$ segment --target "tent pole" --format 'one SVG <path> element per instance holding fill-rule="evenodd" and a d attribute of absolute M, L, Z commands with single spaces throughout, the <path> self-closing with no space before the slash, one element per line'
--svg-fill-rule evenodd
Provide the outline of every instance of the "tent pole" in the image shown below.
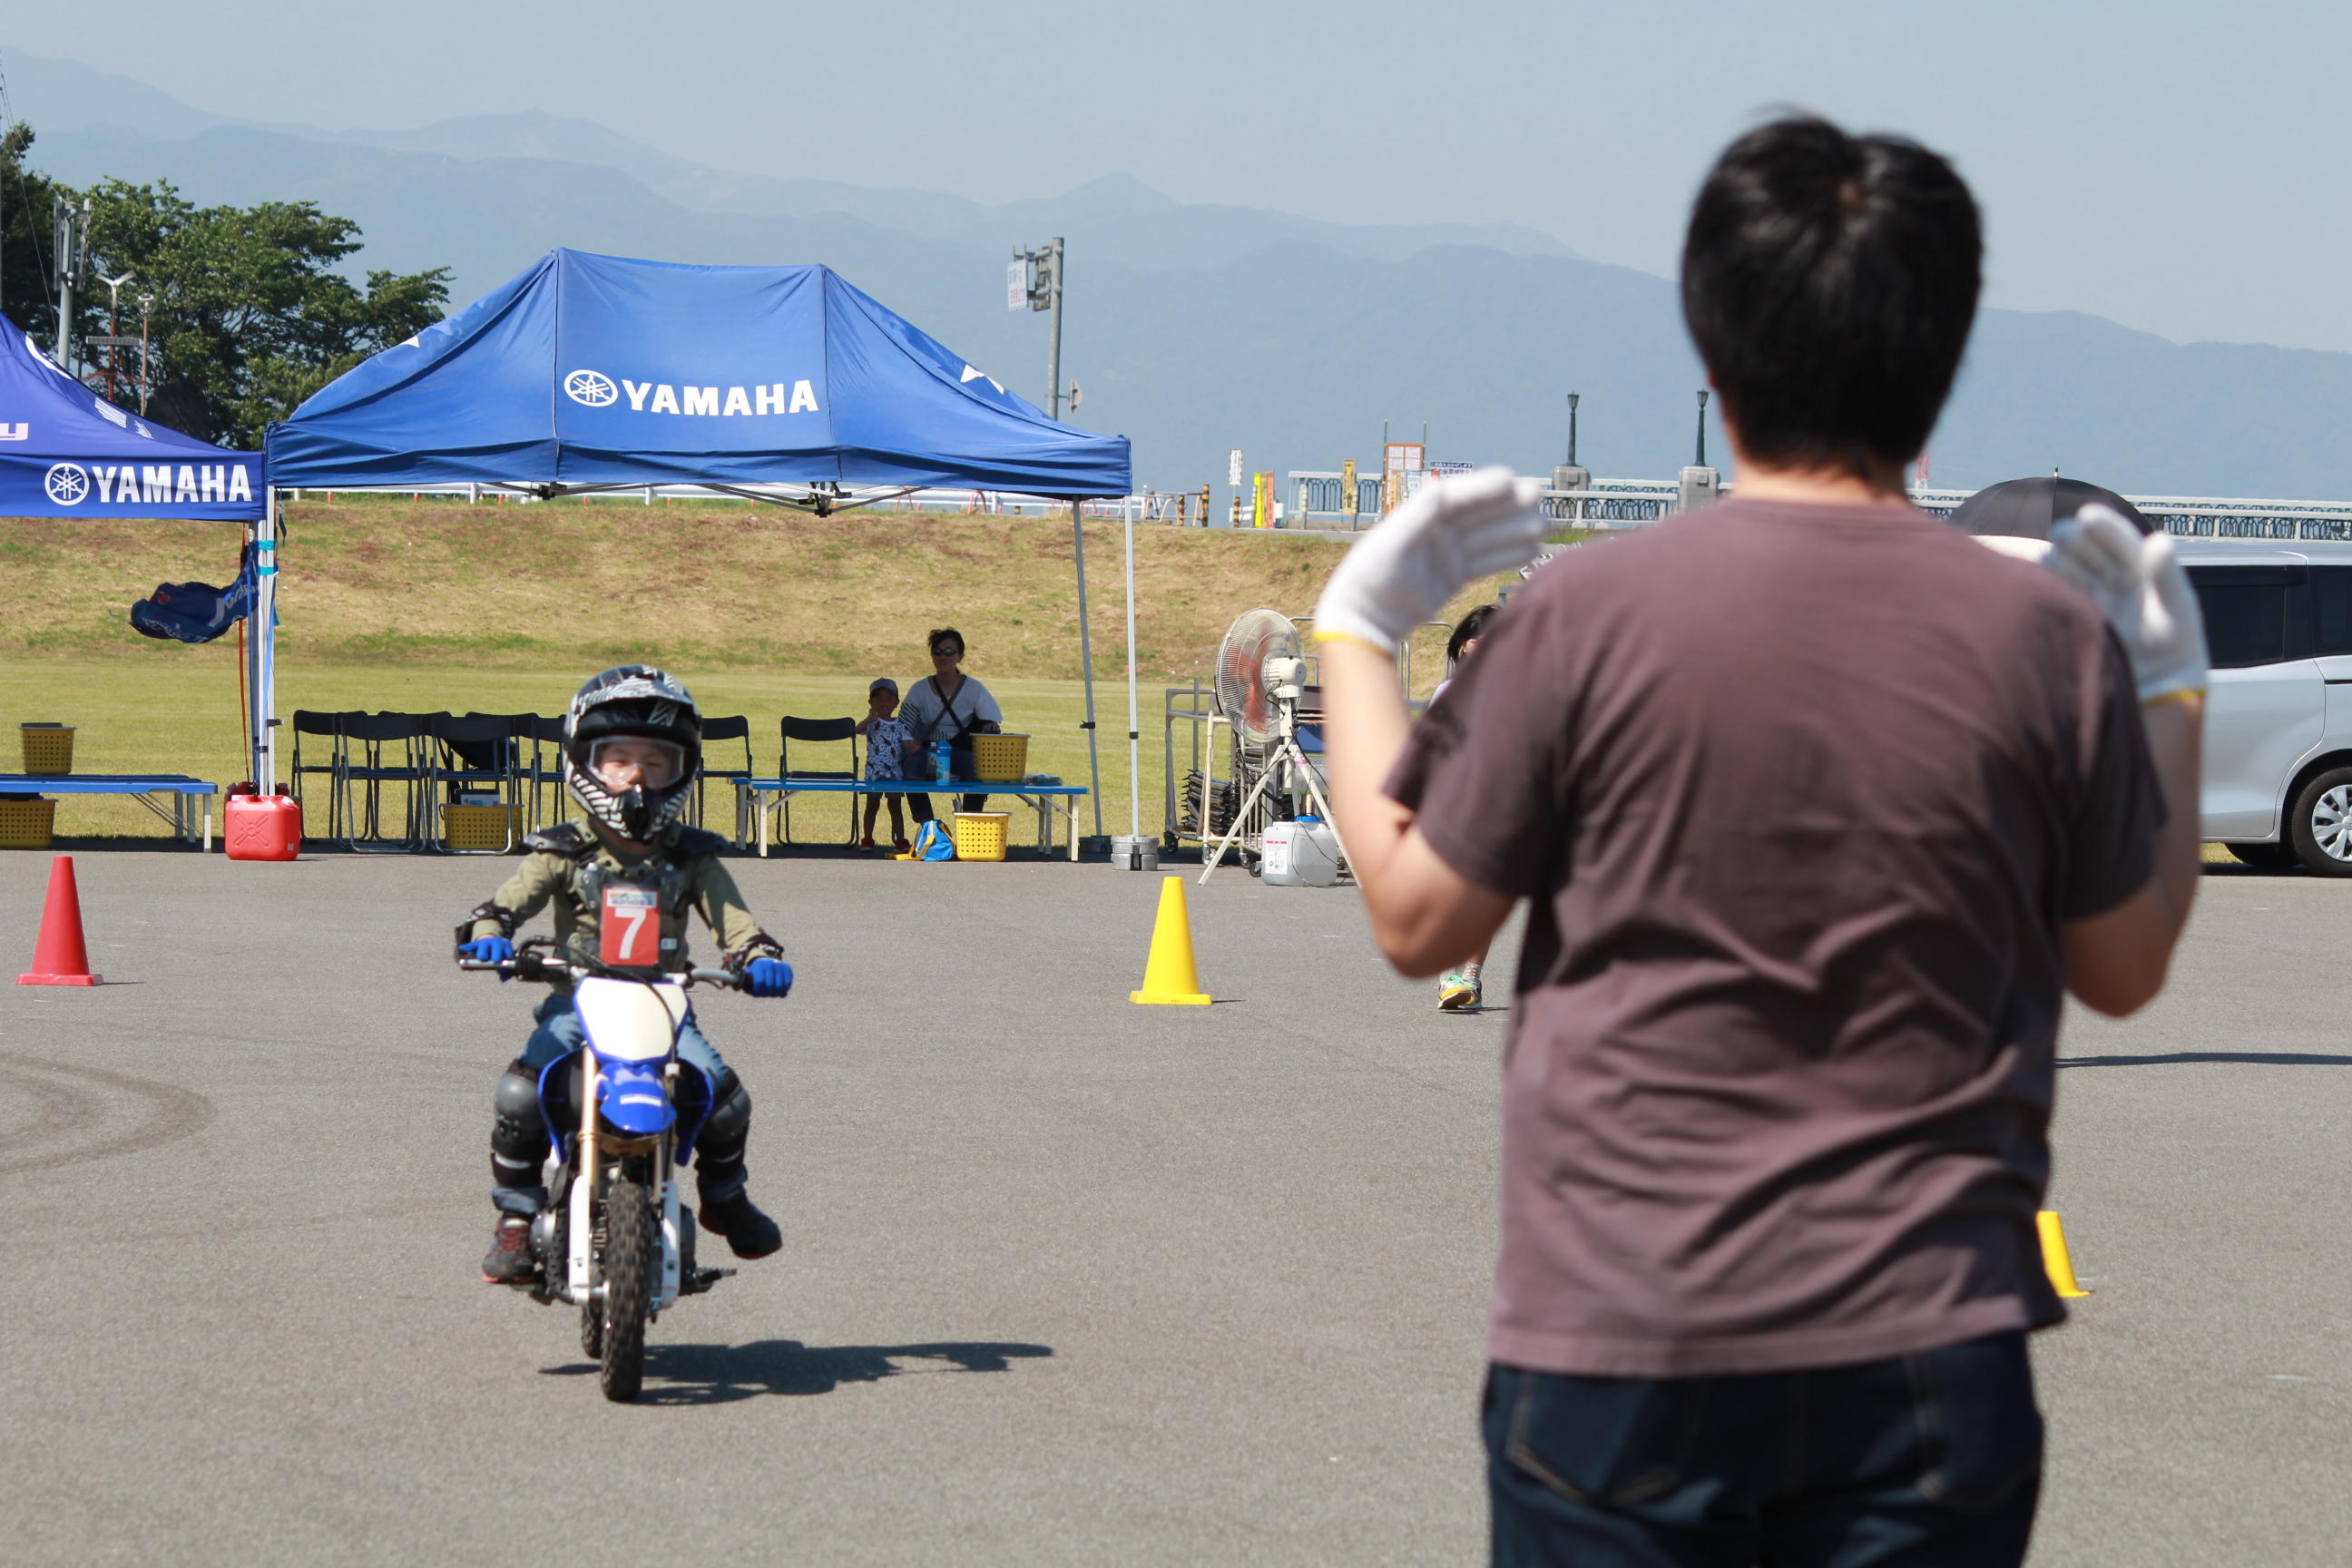
<path fill-rule="evenodd" d="M 1093 804 L 1095 837 L 1102 837 L 1101 794 L 1086 573 L 1084 555 L 1082 500 L 1075 500 L 1071 502 L 1081 640 L 1086 716 L 1083 727 L 1087 732 L 1089 753 L 1089 797 Z"/>
<path fill-rule="evenodd" d="M 251 613 L 254 635 L 247 641 L 256 650 L 257 678 L 254 686 L 253 714 L 257 771 L 255 780 L 257 793 L 268 794 L 278 784 L 275 752 L 275 663 L 274 653 L 276 575 L 278 572 L 276 554 L 278 497 L 276 488 L 265 486 L 266 502 L 257 543 L 257 595 Z"/>
<path fill-rule="evenodd" d="M 247 624 L 238 644 L 242 661 L 241 719 L 247 730 L 247 758 L 244 768 L 249 777 L 258 783 L 259 755 L 259 623 L 254 620 L 255 605 L 247 603 Z M 257 559 L 263 523 L 257 520 L 245 523 L 246 545 L 252 557 Z"/>
<path fill-rule="evenodd" d="M 1134 550 L 1134 524 L 1132 498 L 1122 498 L 1121 510 L 1125 552 L 1126 650 L 1130 785 L 1130 835 L 1139 837 L 1139 773 L 1138 684 L 1135 623 L 1136 608 Z"/>

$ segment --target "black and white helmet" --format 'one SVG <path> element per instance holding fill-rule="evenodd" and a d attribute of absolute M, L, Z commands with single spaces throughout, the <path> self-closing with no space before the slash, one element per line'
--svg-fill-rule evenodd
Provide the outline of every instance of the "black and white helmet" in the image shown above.
<path fill-rule="evenodd" d="M 563 741 L 564 779 L 572 795 L 592 817 L 626 839 L 646 842 L 677 817 L 698 773 L 701 758 L 701 725 L 696 701 L 682 685 L 656 668 L 631 665 L 608 669 L 592 678 L 576 692 L 568 710 Z M 650 741 L 676 751 L 671 780 L 660 788 L 636 787 L 616 793 L 602 781 L 594 766 L 599 746 L 616 740 Z"/>

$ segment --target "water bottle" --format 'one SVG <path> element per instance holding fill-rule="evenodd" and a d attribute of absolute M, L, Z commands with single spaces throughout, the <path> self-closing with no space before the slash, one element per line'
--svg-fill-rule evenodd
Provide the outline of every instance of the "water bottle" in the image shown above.
<path fill-rule="evenodd" d="M 952 779 L 951 743 L 946 741 L 938 741 L 932 744 L 932 756 L 935 780 L 944 783 Z"/>

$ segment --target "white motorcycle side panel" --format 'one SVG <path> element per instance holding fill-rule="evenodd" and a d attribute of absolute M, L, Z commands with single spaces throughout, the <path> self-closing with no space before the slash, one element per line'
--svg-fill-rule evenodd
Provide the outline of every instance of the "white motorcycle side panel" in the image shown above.
<path fill-rule="evenodd" d="M 689 1007 L 683 988 L 670 984 L 644 984 L 592 975 L 575 983 L 574 1002 L 589 1041 L 600 1057 L 619 1062 L 649 1063 L 667 1058 Z"/>
<path fill-rule="evenodd" d="M 653 1308 L 657 1311 L 675 1304 L 680 1292 L 681 1237 L 681 1205 L 678 1184 L 674 1180 L 665 1184 L 661 1201 L 659 1275 Z"/>

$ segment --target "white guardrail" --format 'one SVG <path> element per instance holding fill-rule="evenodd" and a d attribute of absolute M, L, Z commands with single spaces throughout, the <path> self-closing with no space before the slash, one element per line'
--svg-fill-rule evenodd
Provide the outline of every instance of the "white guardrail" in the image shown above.
<path fill-rule="evenodd" d="M 2130 496 L 2126 498 L 2152 521 L 2182 537 L 2275 541 L 2352 541 L 2352 501 L 2169 496 Z M 1682 484 L 1675 479 L 1596 479 L 1584 489 L 1543 491 L 1542 507 L 1561 527 L 1608 532 L 1653 523 L 1680 510 Z M 1019 517 L 1067 516 L 1068 500 L 1003 492 L 930 488 L 908 490 L 867 488 L 825 498 L 830 510 Z M 1341 474 L 1291 471 L 1291 499 L 1278 529 L 1344 530 L 1365 528 L 1377 520 L 1378 479 L 1360 480 L 1357 512 L 1345 510 Z M 814 497 L 810 487 L 655 485 L 575 491 L 577 499 L 643 505 L 730 500 L 806 506 Z M 1081 502 L 1087 519 L 1118 520 L 1131 507 L 1139 522 L 1190 522 L 1204 509 L 1200 493 L 1146 490 L 1130 497 Z M 520 487 L 455 483 L 288 491 L 290 497 L 371 494 L 530 504 L 541 499 Z M 1975 491 L 1916 487 L 1909 492 L 1914 505 L 1947 516 Z"/>

